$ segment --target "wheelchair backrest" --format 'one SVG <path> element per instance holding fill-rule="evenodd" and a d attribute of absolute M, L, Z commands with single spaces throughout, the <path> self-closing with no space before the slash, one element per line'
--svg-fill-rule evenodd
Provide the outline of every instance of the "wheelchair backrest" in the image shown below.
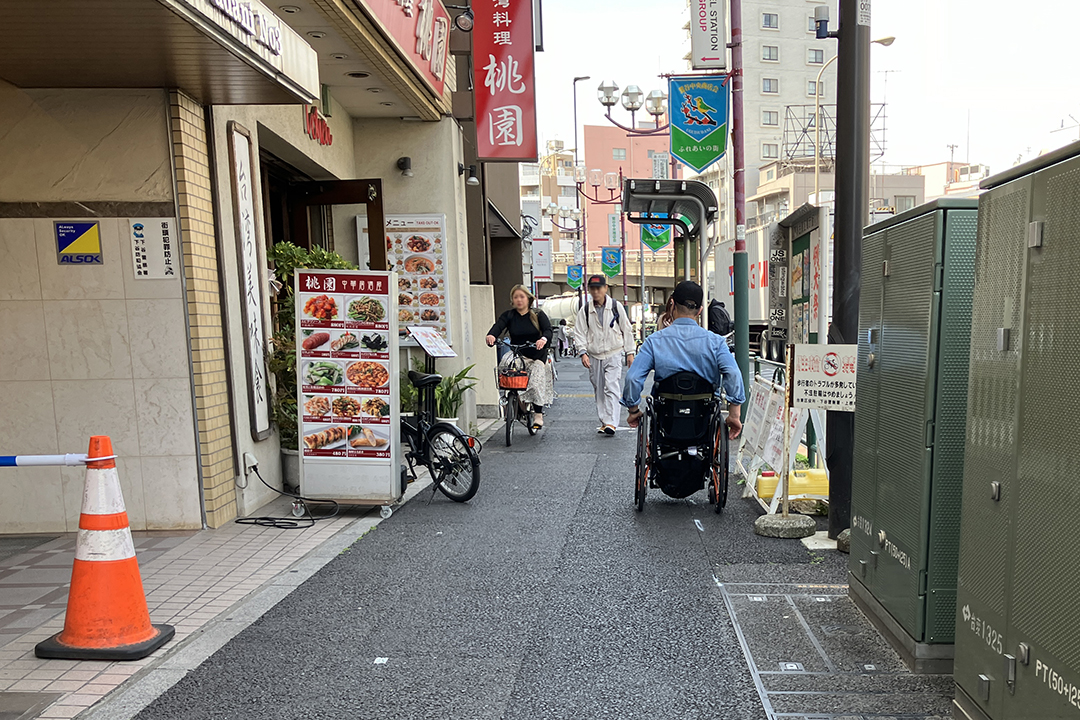
<path fill-rule="evenodd" d="M 658 382 L 654 390 L 654 405 L 657 427 L 661 442 L 680 447 L 688 447 L 705 443 L 709 440 L 710 427 L 716 404 L 712 383 L 691 372 L 679 372 Z"/>

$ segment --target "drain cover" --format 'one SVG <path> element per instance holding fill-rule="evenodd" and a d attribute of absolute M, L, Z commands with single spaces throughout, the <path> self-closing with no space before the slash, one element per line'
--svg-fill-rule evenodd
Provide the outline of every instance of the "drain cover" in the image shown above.
<path fill-rule="evenodd" d="M 805 672 L 803 664 L 795 662 L 781 662 L 779 665 L 781 671 L 786 672 Z"/>

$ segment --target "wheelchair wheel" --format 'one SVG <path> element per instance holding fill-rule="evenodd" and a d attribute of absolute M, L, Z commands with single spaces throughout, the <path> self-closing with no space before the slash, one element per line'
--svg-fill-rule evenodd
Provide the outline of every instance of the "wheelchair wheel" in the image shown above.
<path fill-rule="evenodd" d="M 728 492 L 729 442 L 726 425 L 721 417 L 714 439 L 714 453 L 711 471 L 711 485 L 709 491 L 709 500 L 714 506 L 715 513 L 720 514 L 726 504 Z"/>
<path fill-rule="evenodd" d="M 637 448 L 635 462 L 635 505 L 638 512 L 643 510 L 646 496 L 649 472 L 649 442 L 648 413 L 642 417 L 638 427 L 637 440 Z"/>

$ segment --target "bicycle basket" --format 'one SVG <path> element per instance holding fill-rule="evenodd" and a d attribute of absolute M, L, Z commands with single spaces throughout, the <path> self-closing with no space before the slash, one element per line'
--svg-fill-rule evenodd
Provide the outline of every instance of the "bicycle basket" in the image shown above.
<path fill-rule="evenodd" d="M 501 389 L 525 390 L 528 386 L 528 372 L 520 370 L 507 369 L 499 373 L 499 385 Z"/>

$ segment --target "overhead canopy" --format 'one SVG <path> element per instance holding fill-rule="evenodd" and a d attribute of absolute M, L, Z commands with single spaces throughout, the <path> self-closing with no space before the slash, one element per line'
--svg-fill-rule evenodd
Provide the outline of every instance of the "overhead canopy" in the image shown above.
<path fill-rule="evenodd" d="M 626 178 L 624 182 L 622 197 L 622 209 L 631 222 L 653 224 L 676 224 L 682 226 L 692 240 L 700 238 L 702 228 L 707 227 L 716 219 L 718 211 L 716 195 L 704 182 L 688 180 L 667 180 Z M 663 219 L 657 219 L 655 215 L 666 215 L 668 222 Z"/>
<path fill-rule="evenodd" d="M 257 0 L 230 6 L 239 20 L 217 8 L 210 0 L 50 0 L 46 2 L 0 0 L 0 79 L 22 88 L 181 88 L 204 104 L 279 104 L 315 101 L 319 92 L 317 59 L 314 52 L 297 34 Z"/>
<path fill-rule="evenodd" d="M 509 220 L 503 212 L 497 207 L 495 203 L 489 200 L 488 203 L 488 217 L 487 219 L 491 237 L 497 238 L 521 239 L 522 237 L 517 225 Z"/>

